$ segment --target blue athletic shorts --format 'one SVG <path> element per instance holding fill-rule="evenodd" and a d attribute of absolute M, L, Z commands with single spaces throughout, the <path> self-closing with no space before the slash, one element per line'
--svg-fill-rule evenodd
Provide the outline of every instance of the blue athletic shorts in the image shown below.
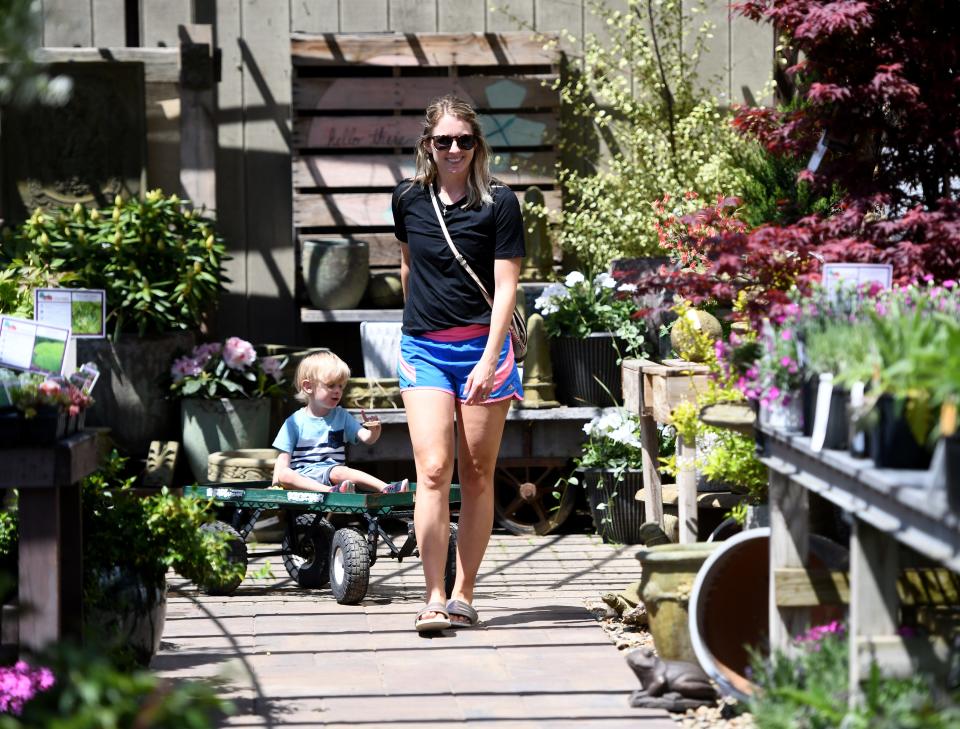
<path fill-rule="evenodd" d="M 400 390 L 417 389 L 432 389 L 450 393 L 463 402 L 466 398 L 466 379 L 481 357 L 487 342 L 488 326 L 472 325 L 416 336 L 403 334 L 401 338 L 398 371 Z M 493 390 L 483 402 L 489 403 L 511 398 L 523 400 L 523 391 L 518 369 L 515 363 L 511 339 L 508 335 L 501 350 L 496 371 Z"/>

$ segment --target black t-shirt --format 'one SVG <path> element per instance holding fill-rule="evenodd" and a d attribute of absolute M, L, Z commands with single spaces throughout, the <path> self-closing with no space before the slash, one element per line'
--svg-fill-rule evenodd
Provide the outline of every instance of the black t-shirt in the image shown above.
<path fill-rule="evenodd" d="M 394 190 L 392 204 L 396 237 L 409 245 L 410 263 L 402 330 L 405 334 L 416 335 L 471 324 L 489 324 L 491 309 L 477 285 L 454 257 L 444 237 L 427 188 L 405 180 Z M 465 209 L 465 199 L 445 207 L 444 220 L 453 242 L 492 296 L 494 292 L 494 260 L 499 259 L 524 258 L 525 254 L 522 214 L 517 197 L 507 186 L 497 183 L 492 189 L 493 204 L 486 203 L 477 209 Z"/>

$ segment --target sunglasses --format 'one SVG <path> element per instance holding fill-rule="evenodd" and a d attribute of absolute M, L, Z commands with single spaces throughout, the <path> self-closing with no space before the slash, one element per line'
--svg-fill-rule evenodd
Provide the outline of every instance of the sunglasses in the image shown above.
<path fill-rule="evenodd" d="M 461 150 L 468 151 L 474 147 L 476 142 L 476 137 L 472 134 L 465 134 L 460 136 L 442 135 L 437 135 L 430 137 L 433 142 L 436 149 L 442 151 L 446 151 L 450 149 L 455 141 Z"/>

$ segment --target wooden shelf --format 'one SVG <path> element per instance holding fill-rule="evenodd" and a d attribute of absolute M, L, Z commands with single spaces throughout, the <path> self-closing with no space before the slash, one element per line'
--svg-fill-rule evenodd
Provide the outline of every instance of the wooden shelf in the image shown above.
<path fill-rule="evenodd" d="M 402 322 L 403 309 L 353 309 L 323 310 L 303 307 L 301 311 L 301 323 L 353 323 L 366 322 Z"/>

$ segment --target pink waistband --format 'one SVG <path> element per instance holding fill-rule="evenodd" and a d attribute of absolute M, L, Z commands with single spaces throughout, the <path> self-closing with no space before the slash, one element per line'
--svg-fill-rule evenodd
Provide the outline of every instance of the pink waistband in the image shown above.
<path fill-rule="evenodd" d="M 423 336 L 428 339 L 435 341 L 447 342 L 452 341 L 461 341 L 487 335 L 489 332 L 489 325 L 472 324 L 464 326 L 457 327 L 426 333 Z"/>

